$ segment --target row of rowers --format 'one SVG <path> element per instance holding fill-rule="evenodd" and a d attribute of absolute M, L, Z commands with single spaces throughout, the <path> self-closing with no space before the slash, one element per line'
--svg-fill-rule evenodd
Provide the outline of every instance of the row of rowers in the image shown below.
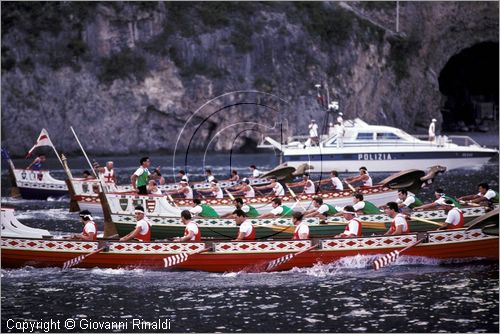
<path fill-rule="evenodd" d="M 318 210 L 323 207 L 322 198 L 314 198 L 315 208 L 304 213 L 292 210 L 282 205 L 279 198 L 273 199 L 273 205 L 275 212 L 279 210 L 283 216 L 290 215 L 295 226 L 293 239 L 310 239 L 308 224 L 301 220 L 305 217 L 319 216 L 324 218 L 329 213 Z M 444 224 L 438 229 L 454 229 L 463 227 L 464 219 L 459 202 L 443 193 L 440 188 L 436 192 L 436 201 L 421 206 L 437 206 L 446 211 L 447 217 Z M 390 227 L 384 235 L 394 235 L 410 233 L 410 229 L 408 221 L 408 214 L 403 213 L 401 202 L 388 202 L 384 207 L 384 212 L 393 219 Z M 236 198 L 235 202 L 236 210 L 231 214 L 239 228 L 238 233 L 235 237 L 235 241 L 255 240 L 255 228 L 248 218 L 251 209 L 246 212 L 242 209 L 245 207 L 241 198 Z M 133 239 L 145 242 L 151 241 L 151 222 L 146 216 L 143 206 L 137 206 L 134 211 L 136 222 L 135 229 L 127 235 L 121 238 L 120 241 L 127 241 Z M 342 215 L 347 222 L 344 232 L 334 236 L 334 238 L 362 237 L 362 222 L 357 218 L 358 214 L 354 206 L 347 205 L 336 214 Z M 173 239 L 177 242 L 196 241 L 202 240 L 201 230 L 198 225 L 191 220 L 193 216 L 192 212 L 184 209 L 181 213 L 181 221 L 186 225 L 183 236 Z M 73 235 L 72 239 L 87 240 L 96 240 L 97 234 L 97 229 L 89 211 L 85 210 L 80 213 L 83 230 L 81 234 Z M 485 197 L 478 195 L 463 196 L 473 200 Z M 495 201 L 498 203 L 498 193 Z M 485 183 L 479 186 L 484 187 Z"/>
<path fill-rule="evenodd" d="M 246 198 L 254 198 L 258 192 L 262 196 L 261 190 L 270 190 L 269 196 L 285 196 L 285 190 L 282 184 L 278 182 L 276 177 L 272 176 L 269 179 L 271 183 L 260 186 L 251 186 L 249 178 L 243 178 L 239 183 L 241 184 L 231 187 L 226 187 L 225 190 L 233 196 L 242 196 Z M 303 180 L 298 182 L 285 184 L 290 188 L 296 188 L 301 187 L 304 194 L 313 194 L 317 193 L 317 188 L 328 183 L 330 191 L 344 191 L 343 182 L 339 179 L 337 171 L 331 171 L 331 178 L 314 182 L 310 178 L 308 173 L 303 173 Z M 220 199 L 224 197 L 224 193 L 218 183 L 209 170 L 205 171 L 208 176 L 207 180 L 210 184 L 210 188 L 197 190 L 204 197 L 214 197 Z M 194 195 L 184 171 L 180 171 L 181 180 L 177 189 L 165 192 L 165 194 L 172 195 L 177 194 L 187 199 L 193 199 Z M 363 187 L 370 187 L 374 184 L 363 166 L 360 170 L 360 175 L 344 179 L 345 184 L 351 185 L 351 183 L 360 182 Z M 158 187 L 158 182 L 150 179 L 146 188 L 148 194 L 163 195 L 162 191 Z"/>
<path fill-rule="evenodd" d="M 478 205 L 475 203 L 482 203 L 490 206 L 498 202 L 499 198 L 498 194 L 485 183 L 479 184 L 479 193 L 472 195 L 462 196 L 457 199 L 444 193 L 443 189 L 439 188 L 434 191 L 435 201 L 424 204 L 421 200 L 412 193 L 404 189 L 399 189 L 395 201 L 398 206 L 398 212 L 410 215 L 413 210 L 417 211 L 429 209 L 438 209 L 443 206 L 445 200 L 450 200 L 457 209 L 461 207 L 460 203 L 467 204 Z M 278 197 L 274 198 L 271 202 L 273 209 L 269 212 L 264 214 L 260 214 L 257 208 L 247 203 L 241 198 L 238 197 L 233 200 L 234 209 L 240 209 L 250 218 L 272 218 L 291 217 L 293 212 L 292 208 L 282 204 L 282 200 Z M 313 207 L 309 210 L 303 211 L 304 217 L 317 217 L 321 219 L 325 219 L 329 216 L 338 216 L 342 215 L 342 207 L 334 206 L 324 202 L 323 197 L 315 196 L 312 202 Z M 193 199 L 193 207 L 189 210 L 194 217 L 201 218 L 235 218 L 234 213 L 228 213 L 220 216 L 215 209 L 209 205 L 204 203 L 199 199 Z M 384 206 L 377 207 L 375 204 L 365 200 L 363 195 L 359 193 L 355 193 L 352 198 L 352 207 L 357 214 L 379 214 L 383 212 Z"/>

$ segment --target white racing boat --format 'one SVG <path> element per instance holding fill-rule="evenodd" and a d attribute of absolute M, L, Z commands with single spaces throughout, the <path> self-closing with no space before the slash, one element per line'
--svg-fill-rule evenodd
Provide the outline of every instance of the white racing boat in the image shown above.
<path fill-rule="evenodd" d="M 392 172 L 406 169 L 410 167 L 417 169 L 426 169 L 434 165 L 444 166 L 448 169 L 467 168 L 483 165 L 491 158 L 498 155 L 498 150 L 482 147 L 468 136 L 457 136 L 453 137 L 439 136 L 436 142 L 421 140 L 400 129 L 388 126 L 370 125 L 359 119 L 344 121 L 344 132 L 342 136 L 338 134 L 325 138 L 319 142 L 319 146 L 307 146 L 295 137 L 291 137 L 287 144 L 282 144 L 269 137 L 265 137 L 266 141 L 283 153 L 283 162 L 292 167 L 307 163 L 314 167 L 310 172 L 328 172 L 335 170 L 342 172 L 357 172 L 360 166 L 364 166 L 371 172 Z M 462 145 L 452 142 L 462 140 Z"/>

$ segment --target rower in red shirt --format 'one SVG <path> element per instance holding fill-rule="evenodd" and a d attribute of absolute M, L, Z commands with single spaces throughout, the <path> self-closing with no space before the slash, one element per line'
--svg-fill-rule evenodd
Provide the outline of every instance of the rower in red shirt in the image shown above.
<path fill-rule="evenodd" d="M 183 210 L 181 213 L 181 220 L 184 225 L 186 225 L 184 232 L 184 236 L 175 238 L 173 241 L 175 242 L 198 241 L 202 240 L 201 239 L 201 231 L 198 225 L 195 223 L 191 221 L 192 217 L 190 211 L 188 210 Z"/>
<path fill-rule="evenodd" d="M 411 232 L 410 231 L 409 226 L 405 215 L 398 212 L 399 208 L 398 204 L 395 202 L 388 202 L 385 208 L 385 212 L 389 217 L 393 218 L 390 228 L 384 235 L 397 235 Z"/>
<path fill-rule="evenodd" d="M 149 219 L 145 216 L 145 212 L 143 206 L 136 206 L 134 212 L 135 218 L 137 222 L 134 230 L 124 237 L 120 238 L 120 241 L 127 241 L 134 238 L 140 241 L 147 242 L 151 241 L 151 223 Z"/>
<path fill-rule="evenodd" d="M 97 228 L 95 222 L 94 222 L 92 217 L 90 211 L 86 210 L 84 210 L 79 213 L 82 225 L 83 224 L 84 225 L 83 230 L 81 234 L 77 234 L 72 236 L 71 239 L 82 240 L 93 241 L 97 240 Z"/>
<path fill-rule="evenodd" d="M 250 241 L 255 240 L 255 228 L 251 222 L 247 220 L 246 219 L 246 215 L 244 211 L 240 209 L 236 209 L 233 213 L 235 215 L 235 219 L 236 223 L 239 227 L 239 231 L 237 237 L 234 241 Z"/>

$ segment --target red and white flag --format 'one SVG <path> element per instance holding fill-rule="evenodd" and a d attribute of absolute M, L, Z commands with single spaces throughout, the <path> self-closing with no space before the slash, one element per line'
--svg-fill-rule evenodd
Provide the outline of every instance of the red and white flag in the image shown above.
<path fill-rule="evenodd" d="M 30 157 L 35 148 L 42 146 L 49 146 L 53 148 L 55 148 L 54 147 L 49 137 L 48 132 L 44 129 L 43 128 L 35 144 L 29 151 L 27 154 L 26 158 Z"/>

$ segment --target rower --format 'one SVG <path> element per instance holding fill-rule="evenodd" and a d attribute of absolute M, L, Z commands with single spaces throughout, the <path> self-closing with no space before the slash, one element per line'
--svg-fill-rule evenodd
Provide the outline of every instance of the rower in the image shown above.
<path fill-rule="evenodd" d="M 184 180 L 182 180 L 179 182 L 179 186 L 177 190 L 169 191 L 168 194 L 180 194 L 186 199 L 193 199 L 193 191 L 191 187 L 189 186 L 188 181 Z"/>
<path fill-rule="evenodd" d="M 97 240 L 97 228 L 95 222 L 94 222 L 92 217 L 90 211 L 86 210 L 84 210 L 79 213 L 81 223 L 84 225 L 83 230 L 81 234 L 77 234 L 72 236 L 71 239 L 80 240 L 93 241 Z"/>
<path fill-rule="evenodd" d="M 410 232 L 409 225 L 404 214 L 399 213 L 399 208 L 397 202 L 388 202 L 386 206 L 384 211 L 389 217 L 394 218 L 389 229 L 384 235 L 398 235 Z"/>
<path fill-rule="evenodd" d="M 209 183 L 211 184 L 211 188 L 212 194 L 215 198 L 220 199 L 222 199 L 224 196 L 223 192 L 221 188 L 218 184 L 218 180 L 214 179 Z"/>
<path fill-rule="evenodd" d="M 42 170 L 42 163 L 46 161 L 46 155 L 44 154 L 39 154 L 37 158 L 35 158 L 31 164 L 27 167 L 25 168 L 28 170 L 32 170 L 37 171 Z M 28 155 L 30 155 L 29 153 Z"/>
<path fill-rule="evenodd" d="M 309 239 L 310 235 L 309 227 L 307 223 L 302 221 L 304 215 L 300 212 L 296 211 L 292 213 L 292 221 L 295 226 L 296 226 L 292 240 L 307 239 Z"/>
<path fill-rule="evenodd" d="M 243 210 L 239 209 L 238 209 L 233 212 L 235 216 L 235 221 L 236 223 L 239 227 L 239 231 L 237 237 L 234 241 L 250 241 L 255 240 L 255 228 L 251 222 L 247 220 L 246 219 L 247 216 Z"/>
<path fill-rule="evenodd" d="M 305 211 L 304 213 L 304 217 L 318 217 L 321 219 L 326 219 L 326 217 L 334 215 L 338 213 L 338 212 L 335 207 L 329 204 L 324 203 L 322 198 L 318 196 L 313 198 L 313 204 L 314 208 L 310 210 Z"/>
<path fill-rule="evenodd" d="M 205 169 L 205 172 L 206 182 L 210 183 L 211 182 L 214 180 L 215 180 L 215 178 L 212 174 L 212 173 L 211 169 Z"/>
<path fill-rule="evenodd" d="M 252 176 L 251 174 L 250 178 L 259 178 L 261 174 L 261 172 L 257 169 L 256 165 L 250 165 L 250 167 L 249 167 L 252 172 Z"/>
<path fill-rule="evenodd" d="M 362 234 L 362 225 L 360 221 L 356 218 L 357 214 L 353 207 L 349 205 L 344 207 L 342 211 L 343 216 L 348 222 L 344 232 L 333 237 L 335 238 L 339 238 L 360 237 Z"/>
<path fill-rule="evenodd" d="M 182 237 L 178 237 L 174 238 L 173 242 L 199 241 L 201 240 L 201 231 L 198 225 L 195 223 L 191 221 L 192 217 L 190 212 L 187 210 L 183 210 L 181 213 L 181 222 L 185 225 L 186 225 L 184 232 L 184 236 Z"/>
<path fill-rule="evenodd" d="M 435 191 L 434 195 L 436 199 L 434 202 L 426 204 L 421 205 L 413 208 L 415 210 L 420 210 L 437 208 L 443 205 L 444 205 L 445 200 L 449 200 L 453 202 L 455 206 L 455 207 L 460 208 L 460 205 L 458 201 L 454 198 L 445 194 L 442 188 L 437 188 Z"/>
<path fill-rule="evenodd" d="M 491 189 L 489 187 L 488 183 L 481 183 L 478 185 L 479 191 L 480 192 L 476 194 L 459 197 L 458 200 L 464 201 L 468 201 L 474 203 L 488 202 L 490 204 L 495 203 L 499 203 L 499 197 L 498 193 Z"/>
<path fill-rule="evenodd" d="M 235 210 L 241 210 L 245 213 L 246 217 L 255 218 L 259 217 L 259 213 L 256 208 L 248 204 L 244 204 L 242 199 L 238 197 L 234 199 L 233 203 L 235 206 Z M 235 219 L 235 217 L 234 212 L 232 213 L 228 213 L 224 215 L 221 216 L 221 218 L 234 219 Z"/>
<path fill-rule="evenodd" d="M 230 175 L 229 181 L 236 182 L 237 182 L 241 179 L 240 178 L 238 174 L 237 170 L 232 170 L 231 173 L 231 177 Z"/>
<path fill-rule="evenodd" d="M 193 199 L 193 208 L 192 208 L 188 211 L 194 216 L 206 218 L 219 218 L 219 216 L 217 212 L 210 206 L 206 204 L 201 204 L 201 203 L 200 199 Z"/>
<path fill-rule="evenodd" d="M 373 186 L 373 182 L 371 177 L 368 172 L 366 167 L 360 167 L 359 170 L 359 176 L 349 177 L 345 179 L 346 183 L 363 182 L 362 187 L 371 187 Z"/>
<path fill-rule="evenodd" d="M 134 215 L 137 223 L 134 230 L 122 238 L 118 241 L 127 241 L 134 238 L 140 241 L 145 242 L 150 242 L 151 238 L 151 226 L 152 224 L 150 220 L 145 216 L 145 212 L 143 206 L 136 206 L 134 211 Z"/>
<path fill-rule="evenodd" d="M 184 170 L 179 170 L 177 176 L 181 179 L 179 180 L 189 182 L 189 179 Z"/>
<path fill-rule="evenodd" d="M 259 186 L 255 186 L 254 189 L 265 189 L 272 188 L 272 196 L 284 196 L 285 194 L 285 192 L 283 187 L 278 181 L 277 183 L 277 178 L 274 176 L 272 176 L 268 179 L 271 181 L 269 185 Z"/>
<path fill-rule="evenodd" d="M 303 187 L 303 193 L 306 194 L 315 194 L 316 191 L 314 183 L 310 180 L 309 173 L 304 173 L 303 176 L 303 180 L 299 182 L 287 184 L 288 187 Z"/>
<path fill-rule="evenodd" d="M 331 183 L 332 187 L 332 191 L 336 192 L 341 191 L 345 190 L 344 189 L 342 182 L 339 178 L 338 176 L 338 172 L 336 170 L 332 170 L 331 173 L 331 178 L 319 181 L 319 185 L 323 184 L 327 184 Z"/>
<path fill-rule="evenodd" d="M 292 209 L 284 205 L 282 205 L 282 202 L 280 198 L 274 198 L 272 201 L 272 205 L 273 209 L 269 213 L 261 215 L 259 218 L 273 218 L 286 217 L 290 217 L 292 214 Z"/>
<path fill-rule="evenodd" d="M 357 213 L 364 214 L 374 214 L 381 213 L 381 210 L 378 208 L 372 203 L 368 201 L 364 201 L 364 197 L 362 194 L 356 193 L 353 198 L 353 203 L 354 203 L 353 207 Z"/>
<path fill-rule="evenodd" d="M 162 195 L 162 191 L 159 189 L 155 180 L 149 180 L 147 188 L 148 194 L 158 195 Z"/>
<path fill-rule="evenodd" d="M 161 174 L 160 170 L 160 166 L 159 165 L 156 169 L 151 172 L 150 180 L 151 179 L 152 179 L 156 181 L 157 185 L 163 185 L 166 183 L 165 179 Z"/>
<path fill-rule="evenodd" d="M 455 229 L 462 228 L 464 224 L 463 212 L 458 208 L 455 205 L 452 200 L 445 200 L 442 207 L 447 215 L 444 226 L 438 228 L 438 230 L 449 229 Z"/>
<path fill-rule="evenodd" d="M 410 193 L 405 189 L 403 188 L 398 190 L 398 198 L 396 201 L 397 205 L 398 203 L 399 212 L 410 213 L 413 208 L 423 205 L 423 202 L 410 192 Z"/>

